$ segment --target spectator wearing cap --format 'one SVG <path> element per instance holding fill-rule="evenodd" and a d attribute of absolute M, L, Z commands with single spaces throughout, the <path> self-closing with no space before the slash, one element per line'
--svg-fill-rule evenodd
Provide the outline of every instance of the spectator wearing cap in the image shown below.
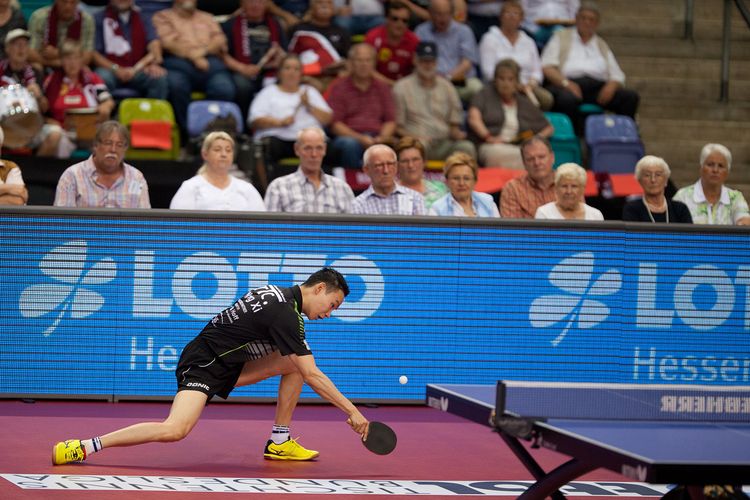
<path fill-rule="evenodd" d="M 578 109 L 580 104 L 585 103 L 597 104 L 605 109 L 618 114 L 634 117 L 639 103 L 639 96 L 635 91 L 624 88 L 625 77 L 612 51 L 603 39 L 596 34 L 600 19 L 599 8 L 592 2 L 583 2 L 577 12 L 574 27 L 556 32 L 542 53 L 542 63 L 544 75 L 554 99 L 553 110 L 567 114 L 580 134 L 583 129 L 583 117 Z"/>
<path fill-rule="evenodd" d="M 438 75 L 437 62 L 439 51 L 438 46 L 433 42 L 419 42 L 416 51 L 414 73 L 398 81 L 392 89 L 396 103 L 396 113 L 397 133 L 402 136 L 408 135 L 417 138 L 425 147 L 428 160 L 442 160 L 455 151 L 462 151 L 476 157 L 475 145 L 466 139 L 466 134 L 461 127 L 464 119 L 463 110 L 458 93 L 451 83 Z"/>
<path fill-rule="evenodd" d="M 26 29 L 27 25 L 25 18 L 16 1 L 14 0 L 0 0 L 0 41 L 4 40 L 8 33 L 16 29 Z M 4 59 L 7 57 L 3 46 L 0 43 L 0 60 Z"/>
<path fill-rule="evenodd" d="M 136 91 L 140 96 L 157 99 L 166 99 L 168 91 L 166 71 L 160 64 L 162 60 L 162 53 L 160 41 L 156 37 L 154 30 L 149 18 L 142 16 L 140 10 L 134 6 L 134 0 L 110 0 L 108 5 L 94 16 L 96 28 L 94 62 L 97 74 L 103 79 L 110 91 L 125 88 Z"/>
<path fill-rule="evenodd" d="M 0 205 L 25 205 L 28 200 L 28 193 L 23 180 L 21 171 L 18 165 L 11 161 L 0 159 Z M 4 139 L 4 134 L 2 128 L 0 128 L 0 150 L 2 147 Z"/>
<path fill-rule="evenodd" d="M 65 40 L 72 40 L 79 43 L 83 52 L 83 61 L 85 65 L 89 64 L 92 57 L 94 45 L 95 26 L 92 16 L 85 12 L 79 10 L 79 0 L 55 0 L 52 5 L 38 9 L 31 16 L 29 23 L 29 30 L 31 34 L 31 48 L 30 59 L 32 63 L 39 63 L 46 67 L 59 68 L 62 63 L 60 48 Z"/>
<path fill-rule="evenodd" d="M 415 33 L 421 41 L 428 41 L 433 42 L 438 46 L 437 73 L 445 77 L 455 85 L 462 100 L 468 102 L 475 93 L 482 88 L 482 82 L 478 79 L 475 67 L 479 62 L 476 39 L 471 29 L 466 25 L 454 19 L 454 8 L 451 0 L 431 0 L 429 9 L 430 20 L 421 24 L 415 29 Z"/>
<path fill-rule="evenodd" d="M 384 24 L 374 28 L 365 35 L 365 42 L 376 48 L 376 77 L 392 86 L 396 81 L 412 72 L 414 56 L 419 39 L 408 27 L 410 16 L 410 12 L 407 5 L 398 0 L 388 3 L 387 17 Z"/>
<path fill-rule="evenodd" d="M 29 43 L 31 36 L 29 32 L 23 29 L 17 28 L 7 33 L 4 42 L 7 57 L 0 62 L 0 87 L 11 85 L 22 85 L 36 102 L 40 115 L 46 113 L 49 107 L 49 102 L 42 90 L 42 74 L 29 63 Z M 16 129 L 11 132 L 19 136 L 19 143 L 25 140 L 29 140 L 25 144 L 13 146 L 17 147 L 24 147 L 34 150 L 38 156 L 46 156 L 67 157 L 72 146 L 71 141 L 65 141 L 68 147 L 58 150 L 64 133 L 61 127 L 56 124 L 49 123 L 44 125 L 36 132 L 32 131 L 26 136 L 24 131 Z"/>

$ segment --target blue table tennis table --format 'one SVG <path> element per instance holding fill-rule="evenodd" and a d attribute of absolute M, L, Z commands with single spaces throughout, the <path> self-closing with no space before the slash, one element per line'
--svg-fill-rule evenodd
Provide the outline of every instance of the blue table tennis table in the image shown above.
<path fill-rule="evenodd" d="M 426 388 L 426 403 L 431 407 L 463 417 L 494 429 L 537 481 L 519 499 L 565 498 L 558 489 L 582 475 L 599 468 L 605 468 L 642 482 L 682 485 L 695 492 L 698 485 L 733 485 L 750 484 L 750 387 L 522 382 L 500 381 L 495 385 L 429 384 Z M 533 456 L 533 449 L 541 446 L 572 457 L 553 471 L 545 472 Z M 531 451 L 523 445 L 523 440 L 532 442 Z"/>

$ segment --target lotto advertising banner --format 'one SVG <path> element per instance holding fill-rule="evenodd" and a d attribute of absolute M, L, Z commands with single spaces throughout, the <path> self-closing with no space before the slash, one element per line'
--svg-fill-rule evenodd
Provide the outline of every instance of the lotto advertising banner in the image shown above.
<path fill-rule="evenodd" d="M 346 275 L 352 293 L 330 319 L 307 322 L 307 339 L 319 365 L 349 397 L 360 400 L 422 400 L 426 383 L 494 383 L 497 379 L 661 384 L 742 385 L 750 384 L 750 234 L 730 230 L 620 224 L 576 225 L 424 218 L 374 218 L 266 215 L 182 214 L 166 211 L 76 211 L 6 210 L 0 214 L 0 282 L 0 392 L 6 395 L 134 397 L 170 397 L 175 391 L 174 369 L 182 348 L 213 316 L 253 288 L 271 283 L 283 286 L 299 283 L 318 268 L 331 265 Z M 241 397 L 275 397 L 277 380 L 233 392 Z M 408 376 L 408 384 L 399 384 L 400 375 Z M 303 397 L 316 396 L 306 387 Z"/>

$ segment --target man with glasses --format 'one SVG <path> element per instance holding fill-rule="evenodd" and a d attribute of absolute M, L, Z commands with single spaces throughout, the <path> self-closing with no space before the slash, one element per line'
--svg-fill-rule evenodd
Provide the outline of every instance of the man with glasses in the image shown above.
<path fill-rule="evenodd" d="M 296 172 L 274 179 L 267 188 L 264 201 L 268 211 L 322 213 L 347 213 L 354 198 L 353 190 L 345 181 L 323 172 L 322 165 L 327 149 L 325 132 L 321 129 L 314 126 L 299 131 L 293 150 L 300 160 L 299 168 Z"/>
<path fill-rule="evenodd" d="M 371 181 L 370 187 L 357 197 L 352 204 L 352 213 L 357 214 L 386 215 L 422 215 L 426 214 L 423 196 L 418 192 L 400 185 L 396 181 L 397 168 L 398 164 L 395 151 L 387 145 L 381 144 L 375 144 L 367 149 L 363 156 L 363 172 L 367 174 Z"/>
<path fill-rule="evenodd" d="M 385 23 L 369 31 L 365 37 L 365 42 L 376 48 L 376 70 L 375 77 L 391 85 L 397 80 L 411 73 L 413 69 L 413 59 L 419 39 L 409 28 L 410 12 L 409 8 L 398 0 L 389 3 Z"/>
<path fill-rule="evenodd" d="M 66 169 L 58 181 L 54 205 L 66 207 L 150 208 L 150 202 L 147 183 L 141 172 L 129 164 L 124 163 L 124 156 L 129 144 L 128 129 L 117 121 L 107 121 L 98 126 L 93 143 L 91 157 Z"/>

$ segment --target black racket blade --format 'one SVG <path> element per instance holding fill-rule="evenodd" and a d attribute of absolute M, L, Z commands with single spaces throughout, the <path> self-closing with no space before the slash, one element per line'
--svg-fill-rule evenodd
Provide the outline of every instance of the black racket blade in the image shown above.
<path fill-rule="evenodd" d="M 397 442 L 397 437 L 395 432 L 388 426 L 381 422 L 371 421 L 369 425 L 369 431 L 367 439 L 363 441 L 364 446 L 370 451 L 376 454 L 382 455 L 386 455 L 390 453 L 395 449 Z"/>

